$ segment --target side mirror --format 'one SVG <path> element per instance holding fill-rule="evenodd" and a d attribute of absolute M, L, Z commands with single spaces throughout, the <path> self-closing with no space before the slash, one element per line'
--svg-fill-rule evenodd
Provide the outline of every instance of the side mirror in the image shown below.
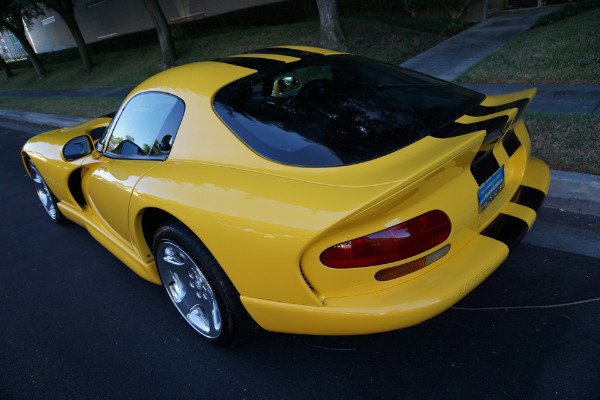
<path fill-rule="evenodd" d="M 273 88 L 274 96 L 279 96 L 280 94 L 289 93 L 299 89 L 302 84 L 300 78 L 293 76 L 287 76 L 281 78 L 276 81 Z"/>
<path fill-rule="evenodd" d="M 90 137 L 87 135 L 83 135 L 72 139 L 64 146 L 63 151 L 63 156 L 66 161 L 72 161 L 84 157 L 92 152 L 92 143 Z"/>
<path fill-rule="evenodd" d="M 171 143 L 172 139 L 172 135 L 164 135 L 160 142 L 156 141 L 156 146 L 161 153 L 169 153 L 172 148 L 172 144 Z"/>

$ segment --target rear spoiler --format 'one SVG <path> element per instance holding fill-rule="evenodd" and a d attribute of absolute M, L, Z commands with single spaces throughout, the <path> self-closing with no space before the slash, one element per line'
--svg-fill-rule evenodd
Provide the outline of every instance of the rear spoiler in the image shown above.
<path fill-rule="evenodd" d="M 518 92 L 502 95 L 487 95 L 485 99 L 477 106 L 470 110 L 464 115 L 452 123 L 445 126 L 432 134 L 431 136 L 439 138 L 447 138 L 459 136 L 483 130 L 487 132 L 484 143 L 501 136 L 511 128 L 515 122 L 519 120 L 527 108 L 537 91 L 534 87 Z"/>

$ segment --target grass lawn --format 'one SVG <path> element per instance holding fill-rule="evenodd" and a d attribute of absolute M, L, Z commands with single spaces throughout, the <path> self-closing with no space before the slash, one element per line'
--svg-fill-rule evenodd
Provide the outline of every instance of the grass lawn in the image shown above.
<path fill-rule="evenodd" d="M 60 97 L 31 98 L 17 97 L 6 97 L 0 96 L 0 108 L 38 112 L 87 117 L 97 117 L 117 110 L 123 100 L 122 98 L 80 98 L 74 97 L 70 98 Z"/>
<path fill-rule="evenodd" d="M 567 171 L 596 174 L 600 176 L 600 116 L 591 115 L 567 114 L 525 113 L 524 117 L 532 137 L 532 154 L 546 162 L 552 168 Z"/>
<path fill-rule="evenodd" d="M 458 82 L 487 83 L 578 84 L 600 83 L 600 8 L 571 17 L 550 25 L 529 30 L 512 39 L 501 49 L 483 60 L 459 77 Z"/>
<path fill-rule="evenodd" d="M 32 68 L 20 68 L 13 71 L 15 76 L 7 81 L 0 81 L 0 91 L 27 89 L 56 89 L 102 87 L 135 85 L 158 72 L 161 59 L 160 49 L 157 45 L 93 56 L 96 67 L 88 76 L 80 76 L 81 63 L 79 60 L 61 63 L 53 63 L 46 65 L 48 76 L 38 81 Z M 179 63 L 183 64 L 237 54 L 250 50 L 275 45 L 298 45 L 319 46 L 319 21 L 310 21 L 293 24 L 252 28 L 227 32 L 175 43 L 180 57 Z M 444 37 L 440 35 L 413 31 L 371 19 L 361 18 L 343 18 L 343 25 L 348 47 L 352 53 L 390 63 L 397 64 L 407 60 L 442 41 Z"/>

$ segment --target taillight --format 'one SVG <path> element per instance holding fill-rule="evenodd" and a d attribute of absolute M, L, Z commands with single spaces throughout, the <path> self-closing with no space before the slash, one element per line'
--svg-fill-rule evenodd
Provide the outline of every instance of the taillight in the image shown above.
<path fill-rule="evenodd" d="M 335 268 L 348 268 L 372 266 L 394 262 L 408 258 L 426 251 L 445 241 L 449 236 L 451 229 L 451 224 L 447 215 L 443 211 L 435 210 L 384 230 L 330 247 L 321 254 L 320 259 L 324 265 Z"/>

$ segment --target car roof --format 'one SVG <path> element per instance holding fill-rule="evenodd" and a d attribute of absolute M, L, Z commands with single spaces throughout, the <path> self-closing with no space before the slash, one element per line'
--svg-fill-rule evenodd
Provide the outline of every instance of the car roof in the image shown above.
<path fill-rule="evenodd" d="M 221 58 L 211 61 L 198 62 L 176 67 L 166 70 L 151 77 L 140 84 L 129 94 L 128 98 L 145 91 L 159 91 L 174 94 L 185 99 L 185 93 L 191 93 L 211 98 L 222 87 L 234 81 L 255 73 L 262 69 L 271 67 L 280 63 L 288 63 L 311 57 L 335 54 L 344 54 L 336 51 L 304 46 L 277 46 L 249 51 L 245 53 Z"/>

